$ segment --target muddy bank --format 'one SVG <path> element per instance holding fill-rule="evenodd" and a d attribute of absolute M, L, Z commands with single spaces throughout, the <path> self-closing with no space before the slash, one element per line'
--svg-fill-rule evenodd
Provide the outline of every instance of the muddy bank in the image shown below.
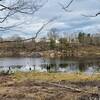
<path fill-rule="evenodd" d="M 70 60 L 71 59 L 72 60 L 73 58 L 73 60 L 77 59 L 78 60 L 91 59 L 100 59 L 100 54 L 87 54 L 89 53 L 85 54 L 81 54 L 75 55 L 74 54 L 70 55 L 69 53 L 66 53 L 54 51 L 44 51 L 40 52 L 21 52 L 17 54 L 13 54 L 13 52 L 4 52 L 0 53 L 0 58 L 5 57 L 26 57 L 39 58 L 41 57 L 46 58 L 58 58 L 62 59 L 66 58 Z"/>
<path fill-rule="evenodd" d="M 20 47 L 21 48 L 13 47 L 14 46 L 9 47 L 8 43 L 6 46 L 8 47 L 5 48 L 3 44 L 0 46 L 0 57 L 40 57 L 55 58 L 61 58 L 66 57 L 70 57 L 74 58 L 72 57 L 81 58 L 100 58 L 100 48 L 99 46 L 89 45 L 84 46 L 80 45 L 81 46 L 71 45 L 67 46 L 69 47 L 63 48 L 58 49 L 60 48 L 55 48 L 49 49 L 51 48 L 45 49 L 48 47 L 46 46 L 39 48 L 36 49 L 34 45 L 32 50 L 32 48 L 31 47 L 33 46 L 29 47 L 24 48 Z"/>
<path fill-rule="evenodd" d="M 52 81 L 34 80 L 28 80 L 15 81 L 15 78 L 11 76 L 5 75 L 7 76 L 0 76 L 0 100 L 99 100 L 100 98 L 100 82 L 99 80 L 97 81 L 79 81 L 78 82 L 70 81 L 63 80 L 55 82 L 56 81 Z M 77 89 L 82 91 L 77 91 L 72 89 Z M 67 88 L 67 87 L 71 87 L 72 88 Z"/>

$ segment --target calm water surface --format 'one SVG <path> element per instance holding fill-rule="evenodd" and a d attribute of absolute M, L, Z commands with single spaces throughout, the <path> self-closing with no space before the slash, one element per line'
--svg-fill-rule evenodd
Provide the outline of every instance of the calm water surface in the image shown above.
<path fill-rule="evenodd" d="M 87 61 L 83 60 L 85 61 L 81 60 L 82 61 L 76 60 L 60 59 L 52 59 L 36 58 L 0 58 L 0 71 L 6 71 L 10 68 L 13 72 L 18 71 L 28 71 L 35 70 L 33 71 L 45 72 L 43 71 L 48 72 L 46 71 L 55 72 L 64 72 L 68 73 L 75 72 L 81 72 L 93 74 L 94 73 L 100 72 L 100 60 L 85 60 Z"/>

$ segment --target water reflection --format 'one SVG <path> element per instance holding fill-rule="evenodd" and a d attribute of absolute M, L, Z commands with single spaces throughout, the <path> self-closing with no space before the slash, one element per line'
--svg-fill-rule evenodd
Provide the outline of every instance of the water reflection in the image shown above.
<path fill-rule="evenodd" d="M 75 60 L 59 59 L 52 59 L 36 58 L 0 58 L 0 71 L 5 71 L 10 70 L 14 72 L 19 71 L 32 71 L 47 72 L 67 72 L 65 73 L 73 72 L 77 72 L 92 73 L 100 72 L 100 60 L 88 60 L 84 61 L 86 60 L 82 61 L 84 60 L 80 61 Z"/>
<path fill-rule="evenodd" d="M 82 62 L 82 64 L 80 61 L 79 66 L 79 71 L 81 72 L 85 72 L 87 69 L 87 64 Z"/>

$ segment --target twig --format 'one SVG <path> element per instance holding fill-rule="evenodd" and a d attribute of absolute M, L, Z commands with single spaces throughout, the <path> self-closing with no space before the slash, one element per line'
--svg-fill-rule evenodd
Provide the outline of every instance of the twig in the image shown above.
<path fill-rule="evenodd" d="M 71 0 L 68 4 L 64 6 L 63 4 L 59 3 L 58 3 L 64 11 L 69 12 L 71 12 L 71 10 L 68 10 L 68 9 L 73 2 L 75 0 Z"/>
<path fill-rule="evenodd" d="M 87 17 L 96 17 L 100 15 L 100 11 L 94 15 L 88 15 L 82 14 L 82 16 Z"/>

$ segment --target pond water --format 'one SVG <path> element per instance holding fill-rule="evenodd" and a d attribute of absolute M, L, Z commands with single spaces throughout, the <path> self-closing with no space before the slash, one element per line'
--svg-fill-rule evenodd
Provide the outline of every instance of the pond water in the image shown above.
<path fill-rule="evenodd" d="M 10 69 L 10 70 L 14 72 L 17 71 L 33 71 L 31 70 L 42 72 L 48 72 L 46 71 L 53 72 L 64 72 L 68 73 L 77 72 L 82 72 L 90 74 L 96 73 L 100 72 L 100 60 L 83 60 L 85 61 L 81 60 L 80 61 L 78 60 L 59 59 L 53 59 L 37 58 L 0 58 L 0 71 L 6 71 Z"/>

